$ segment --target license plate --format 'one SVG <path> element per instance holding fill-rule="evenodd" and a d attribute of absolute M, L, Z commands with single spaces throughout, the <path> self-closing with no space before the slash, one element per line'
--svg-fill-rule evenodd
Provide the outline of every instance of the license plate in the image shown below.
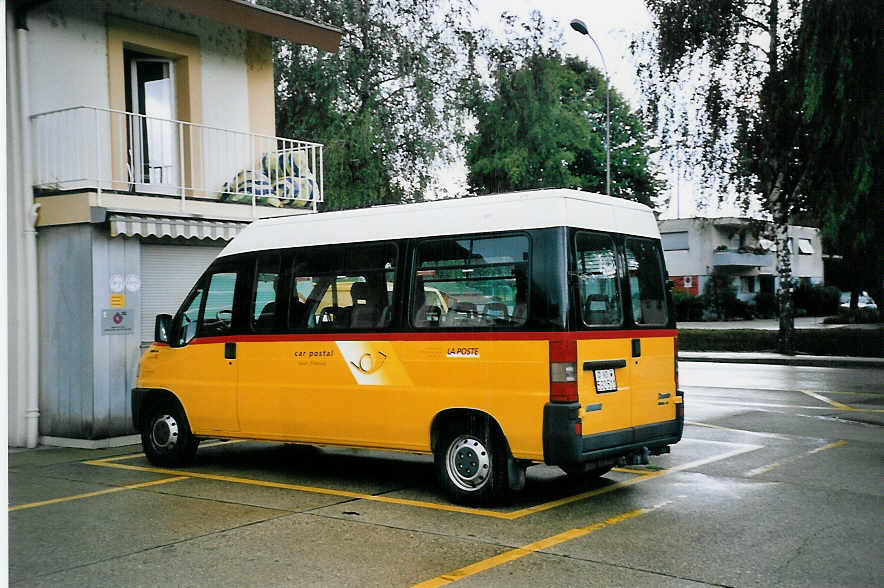
<path fill-rule="evenodd" d="M 596 390 L 598 392 L 609 392 L 617 390 L 617 386 L 615 374 L 615 369 L 599 369 L 594 371 L 594 375 Z"/>

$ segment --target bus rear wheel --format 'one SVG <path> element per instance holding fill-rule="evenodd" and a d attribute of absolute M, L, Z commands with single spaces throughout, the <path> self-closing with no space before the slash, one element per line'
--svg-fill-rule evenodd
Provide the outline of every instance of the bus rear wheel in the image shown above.
<path fill-rule="evenodd" d="M 507 472 L 507 454 L 505 444 L 501 434 L 493 427 L 486 424 L 480 427 L 460 426 L 450 427 L 442 437 L 434 456 L 435 465 L 441 486 L 452 501 L 459 504 L 476 505 L 488 505 L 501 501 L 508 493 Z"/>
<path fill-rule="evenodd" d="M 155 406 L 148 413 L 141 431 L 142 445 L 147 458 L 154 465 L 168 467 L 184 466 L 189 465 L 193 461 L 199 442 L 192 434 L 185 415 L 180 407 L 170 402 L 165 402 Z"/>

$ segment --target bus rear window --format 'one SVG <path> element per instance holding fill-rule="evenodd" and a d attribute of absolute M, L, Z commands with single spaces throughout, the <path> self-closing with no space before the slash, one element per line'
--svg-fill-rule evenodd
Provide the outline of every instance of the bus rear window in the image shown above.
<path fill-rule="evenodd" d="M 668 310 L 666 306 L 665 283 L 663 264 L 657 243 L 646 239 L 627 238 L 626 243 L 626 257 L 632 308 L 635 323 L 642 325 L 664 325 L 668 323 Z"/>
<path fill-rule="evenodd" d="M 622 311 L 614 243 L 609 236 L 587 233 L 578 233 L 576 239 L 578 294 L 582 319 L 586 326 L 617 325 L 622 324 Z"/>

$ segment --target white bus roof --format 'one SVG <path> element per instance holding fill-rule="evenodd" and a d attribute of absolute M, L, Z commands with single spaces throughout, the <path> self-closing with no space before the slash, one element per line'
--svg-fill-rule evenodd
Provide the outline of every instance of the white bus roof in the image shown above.
<path fill-rule="evenodd" d="M 659 238 L 658 226 L 650 207 L 629 200 L 569 189 L 551 189 L 432 201 L 412 204 L 393 205 L 343 211 L 256 220 L 227 245 L 220 256 L 278 248 L 373 241 L 566 226 L 655 238 Z"/>

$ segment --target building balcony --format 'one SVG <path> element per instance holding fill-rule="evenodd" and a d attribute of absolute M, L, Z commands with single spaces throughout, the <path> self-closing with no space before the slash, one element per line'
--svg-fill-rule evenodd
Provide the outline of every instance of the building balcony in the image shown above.
<path fill-rule="evenodd" d="M 47 196 L 76 194 L 88 197 L 88 206 L 124 211 L 242 220 L 314 212 L 318 203 L 323 201 L 323 144 L 239 131 L 103 108 L 80 106 L 31 116 L 34 190 L 44 209 L 62 201 Z"/>
<path fill-rule="evenodd" d="M 713 255 L 713 264 L 715 267 L 736 268 L 763 267 L 772 267 L 775 263 L 774 255 L 770 253 L 763 254 L 751 252 L 743 252 L 739 250 L 716 250 Z"/>

